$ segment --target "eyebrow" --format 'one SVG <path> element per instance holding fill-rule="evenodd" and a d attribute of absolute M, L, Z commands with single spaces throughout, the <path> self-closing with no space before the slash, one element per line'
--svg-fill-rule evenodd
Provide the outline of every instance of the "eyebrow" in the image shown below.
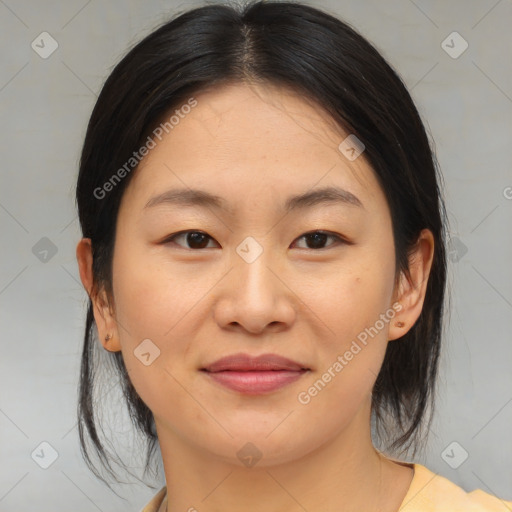
<path fill-rule="evenodd" d="M 348 191 L 338 187 L 330 186 L 308 191 L 302 194 L 289 197 L 284 204 L 283 210 L 287 213 L 298 210 L 307 209 L 322 204 L 342 204 L 359 207 L 364 209 L 362 202 L 355 195 Z M 225 199 L 221 197 L 202 190 L 189 188 L 185 189 L 174 189 L 166 191 L 151 198 L 146 204 L 144 208 L 145 209 L 164 204 L 169 204 L 185 206 L 197 206 L 222 210 L 233 214 L 233 210 L 228 205 Z"/>

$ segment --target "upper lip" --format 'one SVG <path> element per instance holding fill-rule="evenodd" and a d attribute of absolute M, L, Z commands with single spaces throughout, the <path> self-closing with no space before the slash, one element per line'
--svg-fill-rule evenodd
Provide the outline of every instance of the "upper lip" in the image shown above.
<path fill-rule="evenodd" d="M 275 354 L 263 354 L 255 357 L 244 353 L 237 353 L 219 359 L 201 369 L 209 372 L 232 371 L 259 371 L 280 370 L 297 371 L 310 369 L 300 363 Z"/>

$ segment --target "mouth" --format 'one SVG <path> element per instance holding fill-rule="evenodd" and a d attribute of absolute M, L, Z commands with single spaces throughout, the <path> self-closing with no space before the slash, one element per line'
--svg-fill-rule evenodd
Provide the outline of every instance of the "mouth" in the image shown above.
<path fill-rule="evenodd" d="M 222 358 L 200 369 L 211 379 L 227 388 L 244 394 L 255 395 L 273 392 L 299 379 L 311 369 L 296 361 L 273 354 L 264 354 L 257 357 L 253 357 L 247 354 L 240 353 Z"/>

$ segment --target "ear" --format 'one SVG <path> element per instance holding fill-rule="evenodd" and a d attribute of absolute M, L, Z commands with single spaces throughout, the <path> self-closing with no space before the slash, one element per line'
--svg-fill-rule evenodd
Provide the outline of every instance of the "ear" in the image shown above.
<path fill-rule="evenodd" d="M 81 281 L 89 296 L 93 304 L 93 312 L 97 328 L 100 341 L 105 349 L 112 352 L 116 352 L 121 350 L 116 321 L 113 308 L 110 304 L 106 291 L 102 289 L 98 291 L 94 281 L 92 265 L 93 264 L 92 247 L 91 239 L 87 238 L 82 238 L 79 242 L 76 249 L 76 253 Z M 110 339 L 106 340 L 107 333 L 110 335 Z"/>
<path fill-rule="evenodd" d="M 389 331 L 388 340 L 393 340 L 399 338 L 408 332 L 413 326 L 421 314 L 426 292 L 428 280 L 433 261 L 434 249 L 434 238 L 432 232 L 427 229 L 422 230 L 412 251 L 409 257 L 409 277 L 402 272 L 400 274 L 399 279 L 394 291 L 394 303 L 399 303 L 400 306 L 394 308 L 397 312 L 393 320 L 390 325 Z"/>

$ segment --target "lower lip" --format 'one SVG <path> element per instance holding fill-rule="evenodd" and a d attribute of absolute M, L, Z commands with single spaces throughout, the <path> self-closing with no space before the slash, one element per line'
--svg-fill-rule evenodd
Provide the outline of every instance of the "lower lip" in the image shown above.
<path fill-rule="evenodd" d="M 308 370 L 295 371 L 279 370 L 273 371 L 234 371 L 204 372 L 215 381 L 232 390 L 247 394 L 255 395 L 275 391 L 298 380 Z"/>

